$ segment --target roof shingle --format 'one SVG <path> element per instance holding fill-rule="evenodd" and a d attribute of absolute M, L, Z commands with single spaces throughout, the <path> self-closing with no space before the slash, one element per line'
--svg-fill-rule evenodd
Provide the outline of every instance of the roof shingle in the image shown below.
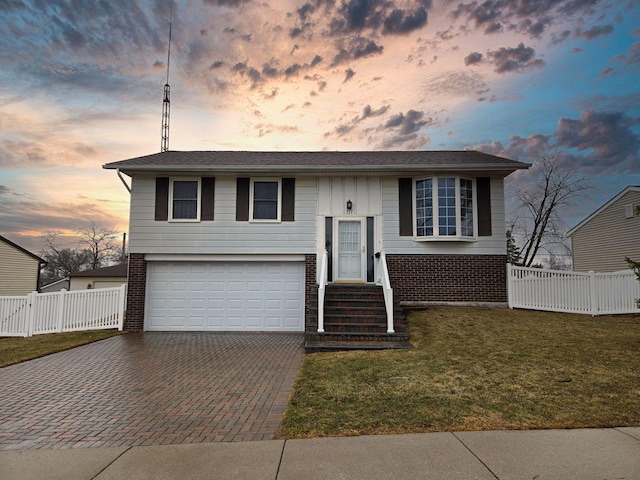
<path fill-rule="evenodd" d="M 216 151 L 168 151 L 105 164 L 104 169 L 118 169 L 126 173 L 158 171 L 188 171 L 235 172 L 288 171 L 310 172 L 347 171 L 385 171 L 390 173 L 396 171 L 429 170 L 470 170 L 475 169 L 501 171 L 509 173 L 518 169 L 528 168 L 528 164 L 476 151 L 350 151 L 346 152 L 328 151 L 302 152 Z"/>

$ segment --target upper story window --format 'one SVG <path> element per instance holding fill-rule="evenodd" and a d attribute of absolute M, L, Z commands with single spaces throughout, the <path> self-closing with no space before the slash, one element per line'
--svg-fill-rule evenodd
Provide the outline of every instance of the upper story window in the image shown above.
<path fill-rule="evenodd" d="M 199 178 L 182 178 L 180 179 L 171 179 L 170 186 L 169 219 L 175 221 L 200 221 L 200 196 L 201 186 Z"/>
<path fill-rule="evenodd" d="M 280 221 L 281 217 L 281 179 L 251 179 L 250 198 L 250 219 L 253 221 Z"/>
<path fill-rule="evenodd" d="M 439 239 L 474 238 L 474 215 L 475 209 L 474 184 L 473 180 L 456 177 L 434 177 L 415 180 L 415 208 L 414 237 L 421 239 Z"/>

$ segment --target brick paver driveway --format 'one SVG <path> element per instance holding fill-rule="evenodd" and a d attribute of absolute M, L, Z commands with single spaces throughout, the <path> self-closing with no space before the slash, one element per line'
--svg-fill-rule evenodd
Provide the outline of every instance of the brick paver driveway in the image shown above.
<path fill-rule="evenodd" d="M 0 449 L 62 448 L 149 445 L 271 439 L 277 431 L 303 357 L 303 334 L 256 333 L 145 333 L 119 336 L 38 359 L 0 369 Z"/>

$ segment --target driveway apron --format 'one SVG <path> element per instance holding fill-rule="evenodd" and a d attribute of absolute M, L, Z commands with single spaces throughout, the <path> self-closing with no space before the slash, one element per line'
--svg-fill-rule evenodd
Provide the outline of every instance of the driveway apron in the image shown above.
<path fill-rule="evenodd" d="M 278 429 L 303 357 L 303 334 L 255 333 L 145 333 L 123 335 L 19 364 L 0 369 L 0 450 L 52 448 L 105 447 L 196 443 L 226 441 L 251 441 L 272 439 Z"/>

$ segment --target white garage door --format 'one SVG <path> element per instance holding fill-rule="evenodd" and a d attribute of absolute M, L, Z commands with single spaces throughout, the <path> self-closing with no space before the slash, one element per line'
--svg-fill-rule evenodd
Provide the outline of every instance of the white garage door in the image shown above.
<path fill-rule="evenodd" d="M 146 322 L 145 330 L 153 331 L 304 331 L 304 264 L 298 262 L 149 262 L 147 272 L 148 278 Z"/>

